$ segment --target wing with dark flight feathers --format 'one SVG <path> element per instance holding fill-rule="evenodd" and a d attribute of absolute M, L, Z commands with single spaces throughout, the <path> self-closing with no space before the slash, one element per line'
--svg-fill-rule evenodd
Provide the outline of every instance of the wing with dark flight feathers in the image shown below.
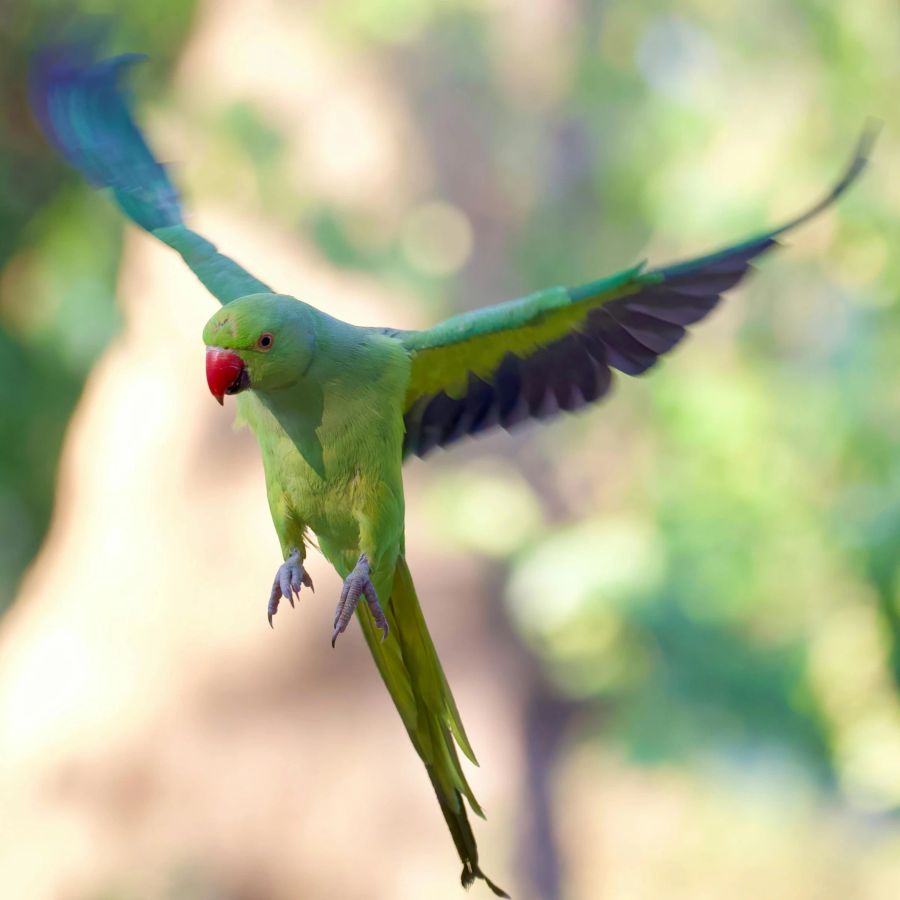
<path fill-rule="evenodd" d="M 864 169 L 876 132 L 870 126 L 862 135 L 850 165 L 832 190 L 817 204 L 785 225 L 710 255 L 663 268 L 646 270 L 643 264 L 609 278 L 572 289 L 560 287 L 451 318 L 429 330 L 396 334 L 412 356 L 412 372 L 405 403 L 405 455 L 419 455 L 498 425 L 508 429 L 528 418 L 547 418 L 560 410 L 573 411 L 601 398 L 610 390 L 613 370 L 639 376 L 683 339 L 688 328 L 714 310 L 724 292 L 738 284 L 751 268 L 752 262 L 777 244 L 777 238 L 830 206 Z"/>

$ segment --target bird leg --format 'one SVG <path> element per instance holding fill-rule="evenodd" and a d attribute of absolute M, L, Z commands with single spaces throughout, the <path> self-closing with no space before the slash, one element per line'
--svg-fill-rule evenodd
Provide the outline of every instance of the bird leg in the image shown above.
<path fill-rule="evenodd" d="M 382 632 L 382 640 L 388 636 L 389 626 L 378 599 L 377 594 L 370 578 L 369 560 L 366 554 L 361 554 L 355 568 L 345 580 L 339 601 L 336 608 L 332 641 L 333 648 L 338 636 L 346 630 L 360 599 L 364 595 L 376 625 Z"/>
<path fill-rule="evenodd" d="M 272 619 L 277 612 L 281 597 L 288 599 L 292 607 L 294 606 L 294 593 L 299 598 L 301 586 L 305 585 L 314 590 L 312 581 L 302 564 L 299 549 L 294 549 L 288 558 L 279 568 L 276 573 L 267 607 L 269 625 L 273 627 Z"/>

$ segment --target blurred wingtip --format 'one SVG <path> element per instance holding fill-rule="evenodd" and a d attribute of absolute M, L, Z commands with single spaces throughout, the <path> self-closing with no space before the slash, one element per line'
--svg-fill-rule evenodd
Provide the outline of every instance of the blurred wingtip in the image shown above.
<path fill-rule="evenodd" d="M 869 115 L 864 122 L 862 131 L 858 140 L 855 152 L 855 158 L 861 160 L 863 164 L 868 163 L 875 145 L 884 126 L 884 120 Z"/>
<path fill-rule="evenodd" d="M 147 54 L 140 52 L 128 52 L 105 58 L 101 54 L 101 40 L 97 35 L 92 35 L 44 42 L 33 55 L 29 69 L 29 92 L 32 107 L 43 125 L 52 96 L 58 91 L 90 81 L 114 83 L 123 70 L 149 58 Z"/>
<path fill-rule="evenodd" d="M 838 199 L 857 178 L 869 163 L 873 149 L 883 126 L 882 120 L 869 116 L 865 121 L 861 132 L 856 144 L 852 158 L 844 174 L 820 206 L 824 207 Z"/>
<path fill-rule="evenodd" d="M 108 57 L 102 56 L 102 42 L 93 34 L 74 40 L 69 33 L 66 40 L 46 43 L 34 56 L 29 79 L 29 98 L 32 111 L 43 132 L 64 158 L 92 184 L 99 188 L 111 188 L 122 211 L 143 228 L 149 230 L 181 223 L 180 201 L 164 167 L 158 162 L 133 117 L 130 94 L 121 77 L 124 70 L 147 58 L 144 53 L 130 52 Z"/>
<path fill-rule="evenodd" d="M 858 178 L 869 162 L 873 148 L 883 125 L 882 121 L 870 116 L 865 121 L 849 163 L 841 176 L 828 193 L 818 202 L 806 211 L 789 222 L 769 233 L 768 238 L 773 239 L 807 222 L 837 201 Z"/>

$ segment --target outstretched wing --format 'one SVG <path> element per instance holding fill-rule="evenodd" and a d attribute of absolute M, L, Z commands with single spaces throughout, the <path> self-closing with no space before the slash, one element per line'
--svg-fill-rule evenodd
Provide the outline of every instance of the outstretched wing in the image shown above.
<path fill-rule="evenodd" d="M 427 331 L 398 333 L 397 337 L 412 355 L 412 370 L 404 411 L 406 434 L 403 454 L 423 456 L 433 449 L 499 425 L 507 429 L 529 418 L 546 418 L 560 410 L 573 411 L 604 396 L 610 390 L 613 368 L 629 375 L 641 375 L 684 338 L 687 328 L 714 310 L 724 292 L 735 286 L 751 268 L 752 261 L 777 244 L 777 237 L 823 211 L 840 196 L 864 168 L 876 133 L 871 127 L 864 132 L 849 167 L 833 189 L 815 206 L 785 225 L 722 251 L 677 265 L 647 271 L 642 264 L 617 275 L 573 289 L 553 288 L 521 299 L 454 317 Z"/>
<path fill-rule="evenodd" d="M 36 60 L 31 77 L 31 106 L 43 129 L 62 155 L 95 186 L 109 188 L 122 211 L 141 227 L 179 252 L 207 289 L 224 304 L 248 294 L 268 293 L 272 290 L 228 257 L 219 253 L 214 245 L 184 225 L 180 199 L 163 166 L 157 161 L 133 119 L 127 96 L 119 82 L 123 70 L 144 57 L 133 53 L 94 63 L 88 45 L 73 45 L 45 50 Z"/>

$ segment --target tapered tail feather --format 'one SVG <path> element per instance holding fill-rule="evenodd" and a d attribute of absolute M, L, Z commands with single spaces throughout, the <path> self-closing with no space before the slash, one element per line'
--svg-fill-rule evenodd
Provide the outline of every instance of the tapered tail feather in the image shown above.
<path fill-rule="evenodd" d="M 477 844 L 468 819 L 464 798 L 476 814 L 484 816 L 463 773 L 457 749 L 457 744 L 471 761 L 477 764 L 426 625 L 405 559 L 400 556 L 396 565 L 390 601 L 384 607 L 390 628 L 390 637 L 383 642 L 368 609 L 361 605 L 358 617 L 377 666 L 406 727 L 411 740 L 427 771 L 463 866 L 460 882 L 467 888 L 480 877 L 497 896 L 509 896 L 485 875 L 479 865 Z"/>

